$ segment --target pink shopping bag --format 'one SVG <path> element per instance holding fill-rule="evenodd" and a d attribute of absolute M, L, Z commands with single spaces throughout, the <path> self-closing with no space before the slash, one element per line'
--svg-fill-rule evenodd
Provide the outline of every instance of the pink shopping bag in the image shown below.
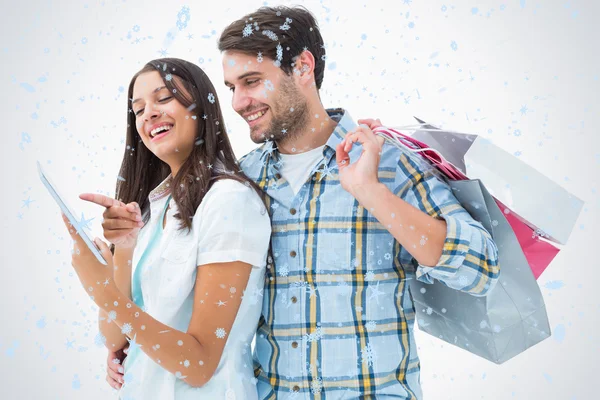
<path fill-rule="evenodd" d="M 523 219 L 519 217 L 503 204 L 498 199 L 494 198 L 514 232 L 535 278 L 537 280 L 558 253 L 561 250 L 548 241 L 544 240 L 543 234 L 539 234 Z M 373 130 L 376 134 L 382 134 L 387 138 L 401 144 L 410 151 L 419 154 L 438 169 L 442 174 L 450 180 L 467 180 L 469 178 L 457 168 L 445 159 L 441 153 L 431 148 L 424 143 L 392 128 L 383 127 L 379 127 Z"/>

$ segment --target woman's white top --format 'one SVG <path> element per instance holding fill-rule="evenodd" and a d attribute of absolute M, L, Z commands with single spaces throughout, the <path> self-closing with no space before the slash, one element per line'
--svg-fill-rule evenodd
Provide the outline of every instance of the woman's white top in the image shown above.
<path fill-rule="evenodd" d="M 138 283 L 144 310 L 155 319 L 175 329 L 186 332 L 192 315 L 196 269 L 206 264 L 239 261 L 253 265 L 241 304 L 225 346 L 220 362 L 211 380 L 201 388 L 194 388 L 165 369 L 148 357 L 143 350 L 138 350 L 126 358 L 124 364 L 124 384 L 119 392 L 120 398 L 124 400 L 136 400 L 157 399 L 165 400 L 204 399 L 257 399 L 257 395 L 250 347 L 261 312 L 266 261 L 271 231 L 270 218 L 264 205 L 255 190 L 235 180 L 225 179 L 215 182 L 204 198 L 193 217 L 191 232 L 177 230 L 181 221 L 173 217 L 179 210 L 170 195 L 171 176 L 150 193 L 150 220 L 140 231 L 132 262 L 132 286 Z M 162 227 L 162 217 L 168 201 L 170 207 L 166 212 L 166 227 L 157 235 L 152 234 Z"/>

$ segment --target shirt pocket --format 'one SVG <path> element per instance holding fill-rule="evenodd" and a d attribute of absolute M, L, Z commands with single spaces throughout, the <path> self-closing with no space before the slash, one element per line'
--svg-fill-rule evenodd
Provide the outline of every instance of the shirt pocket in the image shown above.
<path fill-rule="evenodd" d="M 195 281 L 196 253 L 195 253 L 197 246 L 195 246 L 193 235 L 183 235 L 178 232 L 167 244 L 160 255 L 163 268 L 161 268 L 159 294 L 160 300 L 167 302 L 175 301 L 179 301 L 183 302 L 193 288 Z"/>

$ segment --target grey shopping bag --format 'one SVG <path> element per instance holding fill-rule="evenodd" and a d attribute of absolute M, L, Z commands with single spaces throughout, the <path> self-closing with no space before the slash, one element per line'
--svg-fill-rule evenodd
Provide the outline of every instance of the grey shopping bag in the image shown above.
<path fill-rule="evenodd" d="M 549 337 L 551 333 L 545 306 L 541 292 L 517 239 L 509 224 L 493 198 L 478 179 L 448 182 L 456 198 L 475 220 L 479 221 L 492 236 L 499 249 L 500 276 L 496 285 L 482 298 L 452 289 L 437 281 L 432 284 L 423 283 L 414 279 L 410 281 L 410 289 L 415 305 L 419 329 L 452 344 L 496 363 L 500 364 Z"/>

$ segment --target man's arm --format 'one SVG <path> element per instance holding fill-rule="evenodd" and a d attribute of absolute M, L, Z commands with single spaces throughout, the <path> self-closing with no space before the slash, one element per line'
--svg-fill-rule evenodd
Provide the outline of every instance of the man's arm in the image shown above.
<path fill-rule="evenodd" d="M 498 249 L 490 235 L 481 224 L 473 219 L 457 200 L 448 186 L 436 178 L 431 171 L 425 171 L 405 154 L 401 154 L 397 165 L 395 193 L 379 182 L 377 176 L 383 139 L 376 136 L 367 127 L 360 127 L 355 131 L 349 133 L 336 150 L 342 185 L 374 216 L 378 219 L 402 246 L 400 261 L 406 263 L 414 258 L 419 264 L 415 275 L 420 281 L 432 283 L 432 277 L 452 288 L 478 296 L 485 295 L 495 284 L 499 278 Z M 358 161 L 350 166 L 348 152 L 357 140 L 363 145 L 363 152 Z"/>

